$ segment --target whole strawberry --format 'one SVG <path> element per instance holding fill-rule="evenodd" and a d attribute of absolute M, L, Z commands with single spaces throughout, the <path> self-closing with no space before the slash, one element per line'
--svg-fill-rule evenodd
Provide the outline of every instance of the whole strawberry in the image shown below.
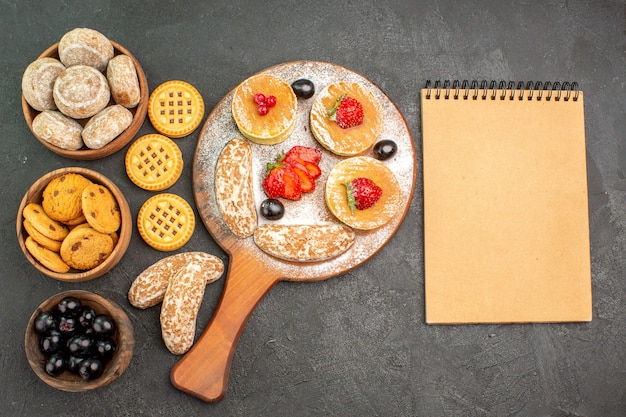
<path fill-rule="evenodd" d="M 337 99 L 333 108 L 328 111 L 330 120 L 335 121 L 341 129 L 345 129 L 361 125 L 364 117 L 363 110 L 361 103 L 357 100 L 344 94 Z"/>
<path fill-rule="evenodd" d="M 378 201 L 382 194 L 382 189 L 371 180 L 370 178 L 360 177 L 342 185 L 346 186 L 348 204 L 353 213 L 356 210 L 364 210 L 374 205 Z"/>

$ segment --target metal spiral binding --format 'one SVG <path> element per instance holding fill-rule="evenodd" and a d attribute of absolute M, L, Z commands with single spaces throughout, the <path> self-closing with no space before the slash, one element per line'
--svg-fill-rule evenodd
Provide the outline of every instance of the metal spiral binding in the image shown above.
<path fill-rule="evenodd" d="M 443 99 L 468 100 L 471 94 L 472 100 L 486 100 L 489 96 L 490 100 L 504 100 L 508 97 L 511 101 L 516 99 L 523 100 L 525 91 L 528 91 L 527 100 L 548 101 L 552 100 L 559 101 L 578 100 L 580 93 L 577 82 L 550 82 L 534 81 L 521 82 L 508 81 L 481 80 L 480 85 L 477 80 L 468 81 L 448 80 L 431 82 L 431 80 L 426 80 L 426 99 L 431 99 L 433 89 L 435 100 L 441 99 L 443 91 Z"/>

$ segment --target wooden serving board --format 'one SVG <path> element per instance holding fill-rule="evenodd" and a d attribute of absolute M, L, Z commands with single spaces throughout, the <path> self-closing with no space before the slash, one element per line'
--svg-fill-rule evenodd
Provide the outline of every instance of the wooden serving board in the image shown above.
<path fill-rule="evenodd" d="M 241 136 L 231 115 L 233 89 L 219 102 L 209 115 L 200 133 L 193 163 L 193 189 L 199 215 L 215 241 L 228 253 L 230 260 L 224 290 L 219 304 L 209 324 L 192 348 L 172 369 L 171 380 L 176 388 L 207 402 L 219 401 L 226 394 L 229 371 L 236 344 L 250 315 L 263 296 L 279 281 L 315 281 L 327 279 L 344 273 L 364 263 L 378 252 L 394 235 L 407 213 L 413 194 L 417 172 L 415 150 L 410 132 L 403 117 L 395 105 L 378 87 L 362 76 L 335 64 L 313 61 L 297 61 L 274 66 L 262 71 L 282 78 L 290 83 L 300 78 L 306 78 L 314 82 L 317 93 L 332 82 L 343 81 L 358 82 L 370 89 L 381 103 L 384 121 L 380 139 L 393 139 L 398 145 L 398 152 L 385 163 L 394 173 L 402 189 L 402 200 L 398 215 L 383 227 L 370 231 L 356 231 L 356 241 L 348 251 L 333 259 L 312 263 L 297 263 L 285 261 L 269 256 L 256 247 L 252 237 L 242 239 L 235 236 L 226 225 L 219 212 L 214 191 L 214 176 L 217 160 L 226 142 Z M 266 164 L 295 145 L 316 147 L 324 151 L 321 162 L 322 176 L 316 180 L 316 191 L 304 195 L 300 201 L 285 201 L 285 216 L 277 222 L 284 224 L 338 222 L 327 209 L 324 200 L 324 185 L 328 174 L 334 165 L 345 157 L 336 156 L 323 149 L 310 133 L 309 116 L 314 98 L 298 100 L 298 119 L 293 133 L 286 141 L 272 146 L 253 144 L 253 169 L 256 208 L 266 198 L 262 188 L 262 181 L 266 172 Z M 269 222 L 259 215 L 259 224 Z M 370 149 L 362 155 L 372 155 Z"/>

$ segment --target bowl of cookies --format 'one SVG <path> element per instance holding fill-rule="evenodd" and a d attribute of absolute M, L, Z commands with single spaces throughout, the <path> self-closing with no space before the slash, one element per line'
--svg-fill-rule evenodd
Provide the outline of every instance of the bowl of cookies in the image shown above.
<path fill-rule="evenodd" d="M 29 363 L 34 372 L 43 382 L 56 389 L 71 392 L 78 392 L 92 390 L 107 385 L 122 375 L 129 365 L 133 355 L 135 341 L 132 323 L 123 309 L 113 301 L 93 292 L 78 290 L 72 290 L 59 293 L 43 301 L 31 315 L 26 330 L 24 340 L 25 352 Z"/>
<path fill-rule="evenodd" d="M 47 49 L 25 69 L 22 78 L 22 109 L 27 124 L 34 136 L 48 149 L 58 154 L 72 159 L 91 160 L 102 158 L 114 153 L 130 142 L 141 127 L 147 115 L 149 90 L 145 74 L 139 62 L 127 49 L 95 30 L 87 28 L 76 28 L 64 34 L 60 40 Z"/>
<path fill-rule="evenodd" d="M 79 167 L 67 167 L 50 172 L 41 177 L 28 189 L 19 206 L 16 224 L 18 242 L 25 256 L 34 267 L 45 275 L 58 280 L 72 282 L 86 281 L 102 276 L 117 264 L 125 253 L 130 242 L 132 227 L 132 219 L 129 205 L 119 188 L 109 179 L 96 171 Z"/>

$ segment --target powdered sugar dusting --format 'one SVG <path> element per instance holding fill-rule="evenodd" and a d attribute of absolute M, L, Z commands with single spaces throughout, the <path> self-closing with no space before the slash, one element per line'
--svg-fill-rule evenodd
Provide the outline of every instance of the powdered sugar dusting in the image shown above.
<path fill-rule="evenodd" d="M 300 78 L 307 78 L 315 84 L 316 95 L 308 99 L 298 99 L 298 111 L 296 125 L 289 138 L 277 145 L 260 145 L 252 142 L 254 195 L 256 209 L 266 197 L 262 188 L 262 182 L 266 172 L 266 164 L 296 145 L 315 147 L 322 150 L 323 155 L 319 164 L 323 174 L 316 181 L 315 192 L 303 194 L 301 201 L 283 201 L 285 208 L 285 216 L 277 222 L 269 222 L 259 215 L 259 224 L 273 223 L 288 224 L 314 224 L 339 223 L 326 207 L 324 196 L 325 183 L 329 173 L 338 162 L 347 158 L 329 153 L 316 141 L 310 131 L 309 117 L 312 104 L 318 94 L 327 86 L 337 81 L 356 82 L 361 83 L 372 92 L 381 105 L 383 113 L 383 128 L 378 140 L 393 139 L 399 147 L 395 155 L 384 163 L 394 174 L 401 188 L 401 200 L 398 213 L 388 224 L 371 231 L 355 231 L 356 240 L 350 249 L 335 258 L 315 263 L 293 263 L 272 257 L 260 251 L 256 246 L 252 238 L 238 239 L 237 246 L 247 250 L 248 262 L 252 261 L 250 257 L 272 270 L 278 271 L 283 279 L 298 281 L 325 279 L 345 272 L 360 265 L 372 256 L 388 242 L 399 227 L 408 209 L 413 193 L 417 169 L 413 142 L 404 118 L 388 97 L 375 85 L 359 74 L 338 65 L 315 61 L 298 61 L 278 65 L 262 71 L 282 78 L 289 84 Z M 217 160 L 222 149 L 229 140 L 241 136 L 232 117 L 231 109 L 233 89 L 216 106 L 209 115 L 200 135 L 196 150 L 193 169 L 194 193 L 200 216 L 212 236 L 219 236 L 230 232 L 219 214 L 215 197 L 214 173 Z M 360 155 L 371 156 L 371 150 L 367 150 Z"/>

